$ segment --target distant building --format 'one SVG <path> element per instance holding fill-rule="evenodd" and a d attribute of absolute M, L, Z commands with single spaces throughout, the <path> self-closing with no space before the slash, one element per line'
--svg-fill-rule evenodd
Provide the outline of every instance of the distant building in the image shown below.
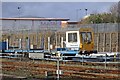
<path fill-rule="evenodd" d="M 66 28 L 73 28 L 78 26 L 78 22 L 76 21 L 62 21 L 62 27 L 64 28 L 68 27 Z"/>
<path fill-rule="evenodd" d="M 24 30 L 22 29 L 36 30 L 42 28 L 46 28 L 44 27 L 50 28 L 61 27 L 61 22 L 63 21 L 67 21 L 70 19 L 64 18 L 1 18 L 0 21 L 2 21 L 2 30 L 9 30 L 7 29 L 12 30 Z"/>
<path fill-rule="evenodd" d="M 0 25 L 1 29 L 2 28 L 1 32 L 2 30 L 2 37 L 0 37 L 0 41 L 6 41 L 8 38 L 9 42 L 9 46 L 10 48 L 17 47 L 17 49 L 20 45 L 22 49 L 27 49 L 28 47 L 28 43 L 30 48 L 42 48 L 47 49 L 48 45 L 47 42 L 48 37 L 54 35 L 53 32 L 61 28 L 62 27 L 61 22 L 63 21 L 67 21 L 70 19 L 66 18 L 35 18 L 37 17 L 33 18 L 27 18 L 29 17 L 25 18 L 21 17 L 19 18 L 0 18 L 0 22 L 2 22 L 2 25 Z M 52 40 L 51 44 L 55 44 L 55 41 Z"/>
<path fill-rule="evenodd" d="M 61 24 L 62 28 L 66 28 L 67 26 L 67 21 L 62 21 Z"/>
<path fill-rule="evenodd" d="M 73 28 L 78 26 L 78 22 L 74 21 L 75 22 L 68 22 L 68 27 Z"/>

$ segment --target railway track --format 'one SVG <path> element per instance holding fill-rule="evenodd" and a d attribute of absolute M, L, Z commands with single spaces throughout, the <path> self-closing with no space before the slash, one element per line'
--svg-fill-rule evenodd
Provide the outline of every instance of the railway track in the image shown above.
<path fill-rule="evenodd" d="M 89 63 L 84 63 L 84 65 L 81 65 L 81 63 L 71 62 L 60 62 L 60 70 L 64 71 L 63 72 L 63 74 L 59 76 L 62 78 L 76 78 L 86 80 L 116 80 L 120 79 L 120 71 L 118 65 L 119 64 L 111 64 L 107 66 L 111 67 L 111 68 L 111 69 L 107 69 L 101 68 L 99 67 L 103 67 L 103 64 L 98 63 L 100 64 L 94 63 L 95 64 Z M 16 75 L 16 72 L 18 76 L 19 75 L 27 77 L 37 77 L 42 78 L 40 77 L 44 78 L 45 76 L 45 71 L 52 71 L 54 75 L 53 75 L 55 78 L 56 74 L 56 69 L 57 67 L 56 62 L 48 61 L 20 61 L 9 60 L 7 59 L 8 60 L 3 60 L 2 63 L 2 69 L 4 74 L 11 74 Z M 100 66 L 98 67 L 93 67 L 91 66 Z M 112 68 L 113 67 L 115 68 L 112 69 Z"/>

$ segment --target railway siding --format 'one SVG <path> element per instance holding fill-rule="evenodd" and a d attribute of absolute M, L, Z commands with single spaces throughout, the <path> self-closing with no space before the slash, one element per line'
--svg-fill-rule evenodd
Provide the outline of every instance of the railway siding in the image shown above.
<path fill-rule="evenodd" d="M 111 67 L 111 69 L 105 69 L 97 67 L 95 68 L 90 66 L 101 66 L 101 67 L 104 65 L 100 64 L 102 65 L 97 65 L 97 63 L 95 64 L 94 62 L 94 65 L 84 65 L 86 64 L 82 65 L 78 64 L 78 65 L 74 62 L 62 63 L 61 61 L 60 66 L 60 70 L 63 70 L 63 75 L 62 73 L 61 77 L 71 77 L 75 78 L 77 77 L 85 79 L 87 78 L 92 79 L 98 79 L 100 78 L 104 80 L 109 79 L 115 79 L 120 78 L 119 73 L 120 75 L 120 69 L 119 71 L 116 67 L 116 69 L 112 69 L 112 67 L 114 66 L 111 66 L 112 64 L 110 65 Z M 49 62 L 49 63 L 46 61 L 38 61 L 30 62 L 32 61 L 27 62 L 23 61 L 17 61 L 19 62 L 15 61 L 15 63 L 12 59 L 12 61 L 8 60 L 5 61 L 4 59 L 2 62 L 2 67 L 3 73 L 11 74 L 15 75 L 17 75 L 15 74 L 27 77 L 37 77 L 41 78 L 40 77 L 44 78 L 45 76 L 45 71 L 52 71 L 54 75 L 55 78 L 56 74 L 55 75 L 57 67 L 55 62 Z M 118 65 L 113 65 L 115 66 L 116 66 Z M 89 64 L 88 62 L 87 64 Z M 91 62 L 90 64 L 92 64 Z"/>

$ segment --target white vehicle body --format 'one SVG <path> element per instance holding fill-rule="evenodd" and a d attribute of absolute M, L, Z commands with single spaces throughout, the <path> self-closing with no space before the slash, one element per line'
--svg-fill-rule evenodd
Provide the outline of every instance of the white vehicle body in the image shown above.
<path fill-rule="evenodd" d="M 67 31 L 66 34 L 66 48 L 69 48 L 71 50 L 79 50 L 80 44 L 80 42 L 79 31 Z"/>

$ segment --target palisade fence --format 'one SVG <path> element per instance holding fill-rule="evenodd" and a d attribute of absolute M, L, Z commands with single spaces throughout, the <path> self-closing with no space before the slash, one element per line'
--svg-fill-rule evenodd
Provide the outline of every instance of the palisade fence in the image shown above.
<path fill-rule="evenodd" d="M 36 29 L 32 30 L 33 29 L 29 30 L 21 30 L 17 31 L 9 30 L 3 31 L 2 38 L 3 41 L 7 39 L 9 39 L 9 46 L 17 46 L 15 47 L 19 46 L 19 39 L 22 39 L 22 49 L 27 49 L 27 40 L 29 37 L 30 41 L 30 47 L 33 48 L 41 48 L 48 49 L 48 37 L 50 37 L 50 43 L 52 47 L 50 48 L 53 49 L 57 47 L 61 47 L 61 39 L 63 36 L 63 45 L 65 48 L 65 42 L 64 44 L 65 38 L 65 32 L 69 30 L 78 30 L 82 27 L 88 27 L 93 28 L 94 34 L 94 41 L 95 45 L 94 45 L 95 50 L 98 50 L 100 52 L 120 52 L 120 24 L 116 23 L 103 23 L 101 24 L 92 24 L 82 25 L 80 24 L 76 27 L 72 28 L 68 27 L 64 28 L 56 27 L 46 27 L 48 28 L 43 27 L 35 30 Z"/>
<path fill-rule="evenodd" d="M 95 49 L 101 52 L 118 52 L 119 50 L 119 45 L 118 45 L 119 43 L 120 33 L 119 29 L 120 25 L 118 23 L 114 24 L 116 23 L 112 24 L 109 23 L 105 24 L 97 24 L 85 25 L 81 27 L 92 27 L 94 31 L 94 35 Z"/>

